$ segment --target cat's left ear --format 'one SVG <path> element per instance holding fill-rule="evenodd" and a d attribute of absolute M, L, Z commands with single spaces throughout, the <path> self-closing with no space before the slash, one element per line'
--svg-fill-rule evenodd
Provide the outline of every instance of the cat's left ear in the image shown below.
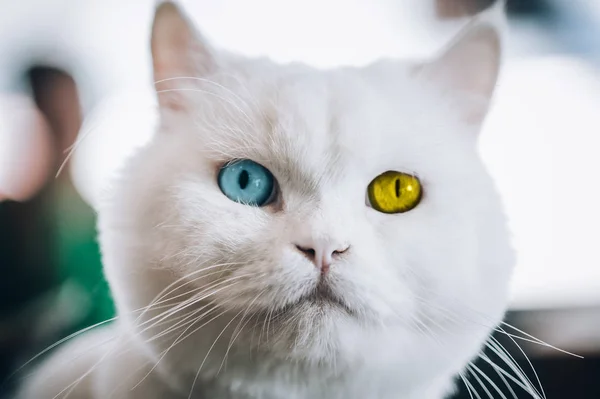
<path fill-rule="evenodd" d="M 181 90 L 191 85 L 193 79 L 205 76 L 213 72 L 216 68 L 216 63 L 210 47 L 196 30 L 193 24 L 173 1 L 165 1 L 157 6 L 152 28 L 151 46 L 154 76 L 160 108 L 167 108 L 176 110 L 184 108 L 184 96 Z"/>
<path fill-rule="evenodd" d="M 482 123 L 488 111 L 489 105 L 494 92 L 501 64 L 502 54 L 502 35 L 505 19 L 504 10 L 499 7 L 493 9 L 475 18 L 443 52 L 433 61 L 420 66 L 417 71 L 420 77 L 435 84 L 447 94 L 451 96 L 454 102 L 458 105 L 461 119 L 470 124 L 478 125 Z"/>

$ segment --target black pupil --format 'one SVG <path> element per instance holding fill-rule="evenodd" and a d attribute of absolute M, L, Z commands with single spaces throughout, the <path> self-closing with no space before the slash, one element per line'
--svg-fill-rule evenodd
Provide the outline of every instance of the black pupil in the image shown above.
<path fill-rule="evenodd" d="M 239 184 L 242 189 L 245 189 L 247 186 L 249 182 L 249 173 L 245 170 L 244 170 L 240 173 L 239 178 Z"/>
<path fill-rule="evenodd" d="M 400 195 L 400 181 L 398 178 L 395 182 L 395 187 L 396 195 L 399 199 Z"/>

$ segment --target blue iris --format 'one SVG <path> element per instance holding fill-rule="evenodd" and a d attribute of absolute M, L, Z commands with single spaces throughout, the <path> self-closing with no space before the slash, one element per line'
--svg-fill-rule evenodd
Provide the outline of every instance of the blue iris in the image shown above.
<path fill-rule="evenodd" d="M 218 178 L 219 187 L 226 196 L 233 201 L 253 206 L 264 206 L 272 199 L 274 188 L 274 178 L 269 170 L 257 163 L 250 160 L 239 160 L 225 165 L 220 171 Z"/>

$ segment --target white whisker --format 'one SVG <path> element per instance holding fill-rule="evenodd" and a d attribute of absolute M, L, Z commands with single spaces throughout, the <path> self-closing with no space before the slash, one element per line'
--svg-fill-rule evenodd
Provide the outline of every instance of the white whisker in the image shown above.
<path fill-rule="evenodd" d="M 501 397 L 503 399 L 508 399 L 499 387 L 477 366 L 475 364 L 471 363 L 468 367 L 475 370 L 476 373 L 480 374 Z"/>

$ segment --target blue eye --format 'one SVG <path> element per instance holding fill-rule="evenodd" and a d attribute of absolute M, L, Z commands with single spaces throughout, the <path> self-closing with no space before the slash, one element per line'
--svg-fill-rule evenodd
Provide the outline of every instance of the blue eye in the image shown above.
<path fill-rule="evenodd" d="M 272 200 L 275 185 L 273 175 L 264 167 L 250 160 L 239 160 L 225 165 L 221 169 L 218 178 L 219 187 L 226 196 L 233 201 L 253 206 L 263 206 Z"/>

